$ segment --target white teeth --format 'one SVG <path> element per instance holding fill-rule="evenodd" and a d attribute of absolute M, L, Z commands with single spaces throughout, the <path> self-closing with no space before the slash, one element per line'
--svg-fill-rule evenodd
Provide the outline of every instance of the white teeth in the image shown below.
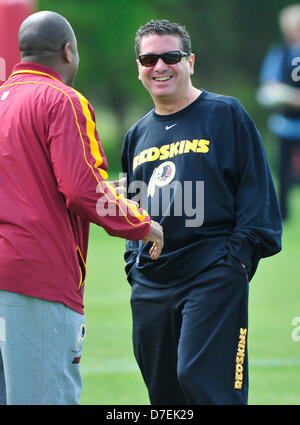
<path fill-rule="evenodd" d="M 155 77 L 153 78 L 157 81 L 165 81 L 170 79 L 172 77 L 168 76 L 164 76 L 166 77 Z"/>

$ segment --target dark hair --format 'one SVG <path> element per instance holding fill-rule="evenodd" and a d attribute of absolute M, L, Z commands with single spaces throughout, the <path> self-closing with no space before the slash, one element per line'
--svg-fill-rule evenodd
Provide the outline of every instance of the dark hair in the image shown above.
<path fill-rule="evenodd" d="M 180 25 L 176 23 L 172 23 L 165 19 L 163 20 L 152 20 L 147 23 L 139 28 L 136 34 L 135 41 L 135 50 L 137 57 L 140 53 L 140 46 L 142 37 L 148 35 L 154 34 L 159 35 L 171 35 L 178 36 L 181 41 L 181 46 L 182 50 L 190 55 L 192 53 L 191 46 L 191 40 L 189 35 L 185 27 Z"/>

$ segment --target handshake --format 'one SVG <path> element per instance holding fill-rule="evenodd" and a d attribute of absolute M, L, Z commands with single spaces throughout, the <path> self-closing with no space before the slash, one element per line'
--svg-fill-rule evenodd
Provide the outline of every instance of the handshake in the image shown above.
<path fill-rule="evenodd" d="M 164 243 L 163 233 L 163 229 L 161 225 L 158 223 L 152 220 L 150 224 L 150 231 L 143 240 L 144 243 L 148 241 L 154 242 L 153 243 L 149 251 L 150 257 L 151 255 L 152 260 L 156 260 L 159 256 L 161 253 Z"/>
<path fill-rule="evenodd" d="M 160 255 L 163 248 L 164 242 L 163 229 L 161 225 L 155 221 L 151 220 L 149 233 L 146 235 L 142 241 L 145 243 L 149 241 L 153 243 L 149 251 L 150 257 L 151 255 L 152 260 L 156 260 Z M 108 183 L 115 189 L 117 194 L 123 194 L 126 190 L 125 186 L 126 178 L 122 178 L 122 179 L 114 181 Z M 127 202 L 133 203 L 136 207 L 140 207 L 137 203 L 133 201 L 127 200 Z"/>

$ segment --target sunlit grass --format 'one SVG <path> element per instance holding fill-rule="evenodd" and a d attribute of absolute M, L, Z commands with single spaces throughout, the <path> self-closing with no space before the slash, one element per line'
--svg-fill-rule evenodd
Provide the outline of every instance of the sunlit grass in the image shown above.
<path fill-rule="evenodd" d="M 291 192 L 291 212 L 289 221 L 284 224 L 283 249 L 279 255 L 262 260 L 250 285 L 249 324 L 249 353 L 250 375 L 249 404 L 300 404 L 300 342 L 292 340 L 292 318 L 300 316 L 299 254 L 300 236 L 300 192 L 298 187 Z M 85 303 L 87 322 L 87 335 L 81 364 L 84 381 L 84 387 L 81 404 L 149 404 L 147 392 L 133 355 L 131 341 L 130 285 L 126 281 L 123 258 L 124 243 L 122 239 L 109 237 L 102 229 L 92 226 L 90 247 L 88 257 L 88 274 L 85 297 Z"/>

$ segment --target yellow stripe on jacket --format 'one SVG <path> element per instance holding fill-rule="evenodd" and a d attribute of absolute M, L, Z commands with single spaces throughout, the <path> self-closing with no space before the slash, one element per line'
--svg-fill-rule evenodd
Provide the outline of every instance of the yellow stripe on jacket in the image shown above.
<path fill-rule="evenodd" d="M 88 106 L 88 100 L 79 92 L 74 89 L 73 90 L 77 95 L 80 101 L 82 107 L 83 113 L 86 119 L 86 132 L 90 142 L 90 148 L 92 156 L 95 158 L 95 162 L 94 166 L 99 169 L 101 176 L 106 180 L 108 176 L 107 172 L 99 167 L 102 165 L 103 161 L 99 148 L 98 142 L 95 136 L 96 126 L 91 114 L 90 110 Z"/>

